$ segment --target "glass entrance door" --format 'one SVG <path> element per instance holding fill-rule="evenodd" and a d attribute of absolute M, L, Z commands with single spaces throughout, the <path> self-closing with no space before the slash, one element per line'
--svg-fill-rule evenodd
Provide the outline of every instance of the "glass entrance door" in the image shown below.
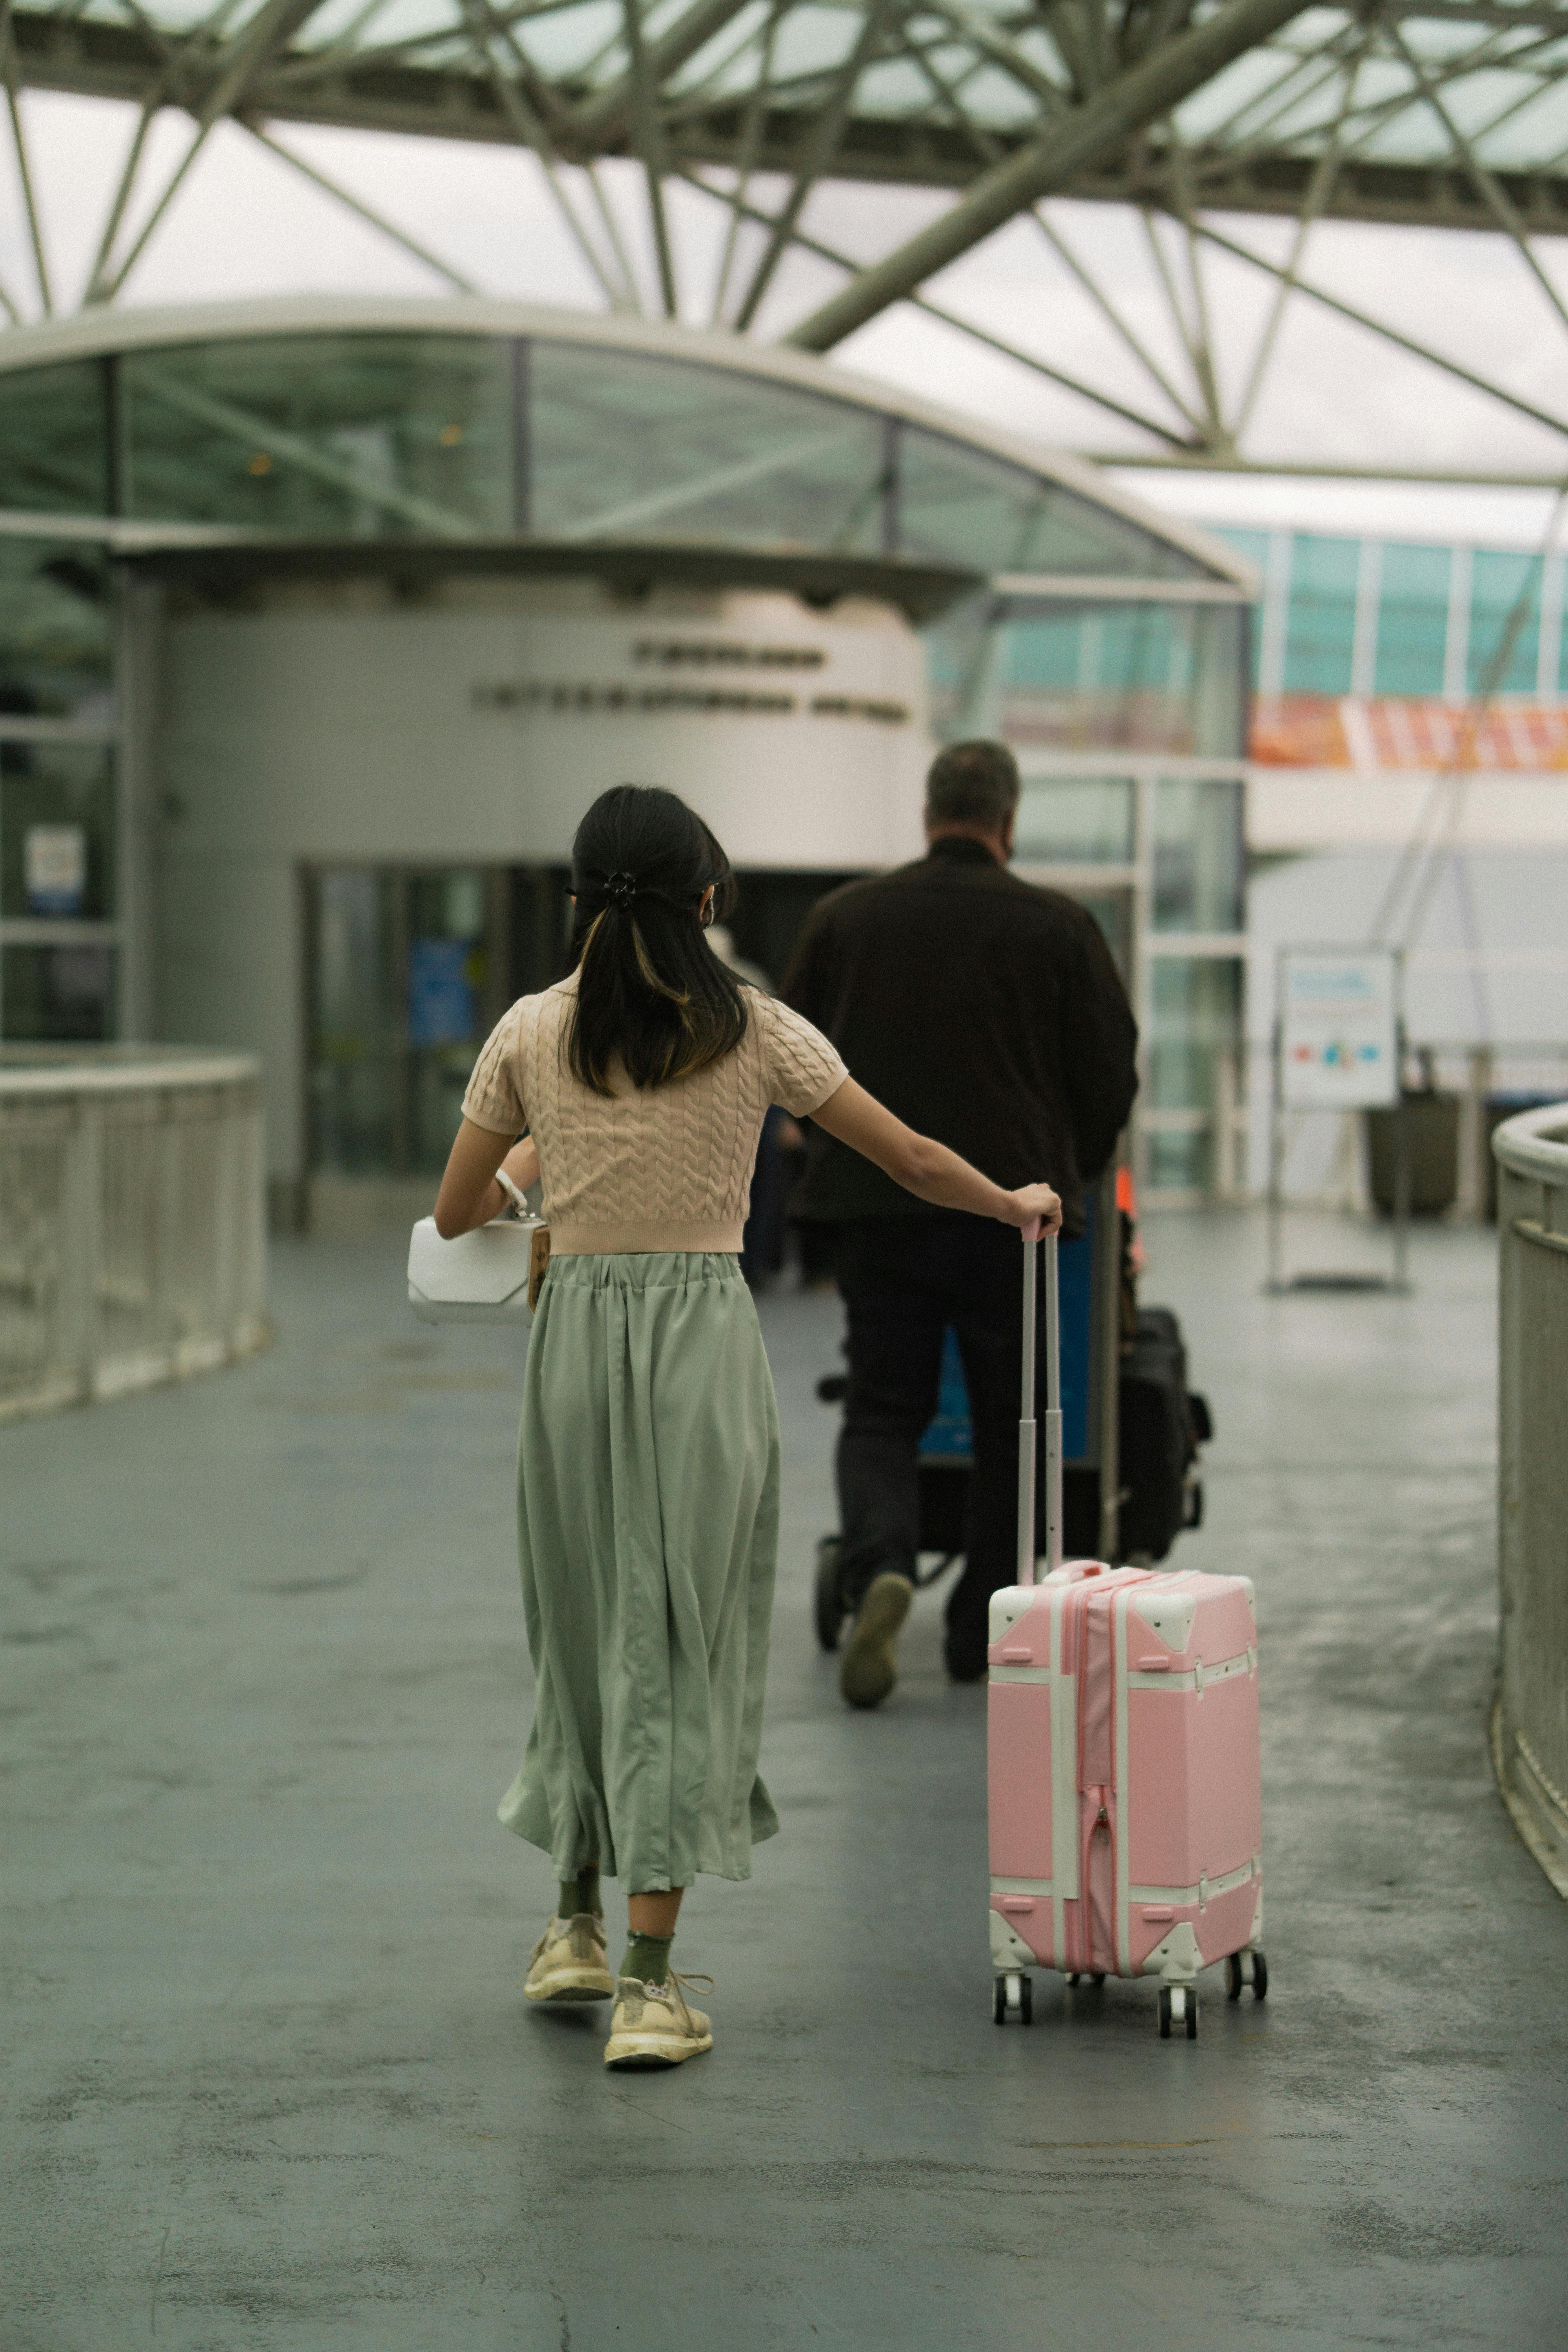
<path fill-rule="evenodd" d="M 310 1172 L 361 1177 L 437 1175 L 445 1164 L 478 1046 L 516 993 L 541 984 L 532 965 L 545 877 L 505 866 L 428 869 L 353 867 L 313 870 L 305 876 L 308 1025 L 307 1086 Z"/>

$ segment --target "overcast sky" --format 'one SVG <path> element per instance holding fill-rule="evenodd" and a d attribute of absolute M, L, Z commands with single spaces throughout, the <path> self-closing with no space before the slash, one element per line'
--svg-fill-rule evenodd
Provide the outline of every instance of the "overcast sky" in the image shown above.
<path fill-rule="evenodd" d="M 1314 304 L 1289 310 L 1248 436 L 1254 453 L 1298 460 L 1549 471 L 1568 462 L 1563 439 L 1393 350 Z M 129 281 L 122 301 L 147 304 L 304 291 L 430 294 L 442 281 L 232 123 L 213 135 Z M 531 156 L 512 150 L 285 125 L 277 133 L 296 153 L 406 228 L 487 293 L 579 308 L 603 304 Z M 1492 373 L 1522 398 L 1568 413 L 1568 329 L 1502 239 L 1329 223 L 1315 230 L 1307 275 L 1417 338 Z M 1194 518 L 1529 545 L 1538 543 L 1553 503 L 1549 494 L 1173 476 L 1138 470 L 1127 486 Z M 1173 410 L 1031 221 L 1014 223 L 926 289 L 945 307 L 1171 423 Z M 836 354 L 843 363 L 1055 446 L 1110 453 L 1135 442 L 1128 428 L 1031 372 L 903 306 L 865 328 Z M 29 92 L 23 104 L 59 309 L 78 301 L 135 117 L 128 106 Z M 1110 206 L 1055 205 L 1050 216 L 1177 388 L 1191 381 L 1139 220 Z M 940 193 L 834 184 L 815 192 L 805 224 L 826 245 L 870 259 L 910 234 L 949 200 Z M 1244 264 L 1210 253 L 1203 269 L 1229 402 L 1240 392 L 1268 308 L 1270 280 Z M 707 324 L 725 227 L 720 205 L 679 186 L 670 195 L 685 318 Z M 37 303 L 7 135 L 0 131 L 0 282 L 30 316 Z M 795 254 L 779 272 L 756 323 L 763 336 L 777 335 L 842 280 L 828 265 Z M 605 174 L 655 307 L 640 171 L 621 163 Z M 153 131 L 142 185 L 154 193 L 190 140 L 188 119 L 167 113 Z M 1218 224 L 1257 250 L 1283 258 L 1291 225 L 1253 218 Z M 1568 256 L 1559 243 L 1537 248 L 1568 300 Z M 1185 266 L 1173 234 L 1171 267 Z"/>

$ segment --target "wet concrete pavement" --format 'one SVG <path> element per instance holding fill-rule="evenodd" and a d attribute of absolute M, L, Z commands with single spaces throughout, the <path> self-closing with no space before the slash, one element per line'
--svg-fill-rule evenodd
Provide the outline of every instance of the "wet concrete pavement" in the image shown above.
<path fill-rule="evenodd" d="M 1154 1221 L 1144 1297 L 1179 1308 L 1216 1417 L 1205 1524 L 1179 1559 L 1258 1578 L 1264 1664 L 1268 2002 L 1229 2006 L 1208 1979 L 1199 2042 L 1158 2042 L 1151 1987 L 1037 1979 L 1033 2029 L 992 2025 L 984 1917 L 984 1692 L 944 1683 L 936 1598 L 917 1604 L 895 1698 L 875 1717 L 847 1715 L 808 1625 L 812 1544 L 829 1521 L 831 1417 L 811 1395 L 837 1347 L 835 1301 L 781 1296 L 763 1307 L 786 1434 L 786 1517 L 764 1767 L 784 1822 L 745 1887 L 699 1882 L 677 1959 L 716 1977 L 714 2054 L 668 2076 L 605 2076 L 602 2019 L 525 2015 L 517 1975 L 552 1895 L 548 1864 L 493 1821 L 527 1718 L 527 1678 L 510 1527 L 518 1350 L 499 1334 L 423 1331 L 400 1305 L 397 1240 L 292 1245 L 274 1257 L 275 1349 L 205 1382 L 0 1432 L 0 1619 L 6 1848 L 4 2352 L 100 2352 L 143 2341 L 191 2352 L 752 2352 L 752 2347 L 1555 2347 L 1568 2343 L 1568 1913 L 1515 1837 L 1490 1780 L 1484 1738 L 1493 1662 L 1494 1243 L 1458 1228 L 1417 1235 L 1415 1297 L 1260 1297 L 1261 1227 L 1241 1215 Z"/>

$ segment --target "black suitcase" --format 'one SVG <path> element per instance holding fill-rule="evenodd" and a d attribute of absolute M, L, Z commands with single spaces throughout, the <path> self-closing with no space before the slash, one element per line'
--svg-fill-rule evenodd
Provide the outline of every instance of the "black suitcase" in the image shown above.
<path fill-rule="evenodd" d="M 1194 1471 L 1198 1446 L 1213 1433 L 1206 1401 L 1188 1392 L 1186 1354 L 1178 1319 L 1169 1308 L 1147 1307 L 1138 1310 L 1135 1335 L 1123 1356 L 1120 1376 L 1119 1423 L 1121 1505 L 1119 1550 L 1122 1559 L 1159 1561 L 1167 1555 L 1178 1532 L 1202 1523 L 1202 1488 Z"/>

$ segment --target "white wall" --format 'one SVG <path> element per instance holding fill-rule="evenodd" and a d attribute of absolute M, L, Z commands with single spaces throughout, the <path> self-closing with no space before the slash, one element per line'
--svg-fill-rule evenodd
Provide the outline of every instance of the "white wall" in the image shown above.
<path fill-rule="evenodd" d="M 163 712 L 157 738 L 158 1030 L 164 1038 L 251 1047 L 264 1057 L 270 1172 L 291 1176 L 302 1168 L 302 963 L 297 875 L 303 863 L 564 863 L 577 821 L 595 794 L 615 782 L 659 782 L 679 792 L 710 823 L 737 866 L 829 870 L 889 865 L 919 854 L 922 777 L 930 757 L 923 649 L 891 609 L 860 601 L 816 614 L 784 594 L 664 593 L 630 604 L 590 585 L 455 582 L 404 604 L 381 582 L 272 591 L 261 611 L 170 613 L 164 627 Z M 664 692 L 787 698 L 790 709 L 648 709 L 647 697 Z M 847 715 L 813 710 L 819 699 L 848 700 Z M 789 653 L 822 656 L 815 667 L 777 659 Z"/>

